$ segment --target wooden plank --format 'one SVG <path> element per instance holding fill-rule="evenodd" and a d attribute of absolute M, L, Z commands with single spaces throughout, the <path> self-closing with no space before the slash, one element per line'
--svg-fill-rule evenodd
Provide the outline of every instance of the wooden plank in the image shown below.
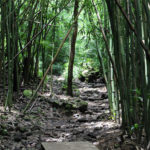
<path fill-rule="evenodd" d="M 86 142 L 65 142 L 59 143 L 49 142 L 45 142 L 43 143 L 42 144 L 42 145 L 44 149 L 45 150 L 98 150 L 92 143 Z"/>

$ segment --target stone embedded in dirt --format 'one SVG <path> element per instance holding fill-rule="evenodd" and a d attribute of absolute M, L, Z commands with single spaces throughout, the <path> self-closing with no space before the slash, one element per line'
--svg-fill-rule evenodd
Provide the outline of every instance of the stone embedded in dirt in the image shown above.
<path fill-rule="evenodd" d="M 79 122 L 87 122 L 89 120 L 85 117 L 82 117 L 77 120 Z"/>
<path fill-rule="evenodd" d="M 88 134 L 87 132 L 87 136 L 91 137 L 92 138 L 96 139 L 96 134 L 95 136 L 94 132 L 89 132 Z"/>
<path fill-rule="evenodd" d="M 90 69 L 86 70 L 84 70 L 80 75 L 79 80 L 83 82 L 86 81 L 89 83 L 97 82 L 97 78 L 98 80 L 100 77 L 100 72 L 98 71 L 96 71 L 92 69 L 88 70 Z M 100 81 L 104 82 L 101 80 L 102 78 L 98 81 Z"/>
<path fill-rule="evenodd" d="M 88 104 L 88 103 L 82 100 L 77 100 L 79 101 L 76 101 L 77 108 L 82 112 L 85 112 L 87 110 Z"/>
<path fill-rule="evenodd" d="M 94 101 L 99 100 L 101 99 L 97 97 L 98 98 L 93 97 L 90 97 L 86 98 L 90 101 Z"/>
<path fill-rule="evenodd" d="M 42 142 L 42 145 L 44 149 L 45 150 L 98 150 L 92 143 L 86 142 L 69 142 L 55 143 L 48 143 L 44 142 L 43 144 Z"/>
<path fill-rule="evenodd" d="M 93 111 L 88 110 L 83 113 L 91 115 L 93 114 Z"/>

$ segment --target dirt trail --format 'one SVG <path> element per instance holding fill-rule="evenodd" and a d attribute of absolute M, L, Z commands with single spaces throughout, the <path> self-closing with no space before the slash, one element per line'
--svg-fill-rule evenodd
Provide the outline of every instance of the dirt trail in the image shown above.
<path fill-rule="evenodd" d="M 1 117 L 0 119 L 1 123 L 0 146 L 0 150 L 37 150 L 41 149 L 41 142 L 51 142 L 74 141 L 87 141 L 91 142 L 95 145 L 100 149 L 104 150 L 109 148 L 112 149 L 120 149 L 121 137 L 120 139 L 121 131 L 119 125 L 112 121 L 109 110 L 109 106 L 107 96 L 107 91 L 105 85 L 102 83 L 84 83 L 76 80 L 74 84 L 76 90 L 74 91 L 75 95 L 74 99 L 79 98 L 88 102 L 88 109 L 83 113 L 77 110 L 72 114 L 66 114 L 66 111 L 63 109 L 56 108 L 51 105 L 48 100 L 49 99 L 49 95 L 48 91 L 40 94 L 43 96 L 38 97 L 38 101 L 32 110 L 31 113 L 25 116 L 19 113 L 20 110 L 22 110 L 27 100 L 21 96 L 16 105 L 15 105 L 11 114 L 7 113 L 6 114 L 2 113 L 2 106 L 0 112 Z M 71 98 L 65 95 L 65 91 L 61 90 L 63 79 L 56 77 L 54 79 L 54 88 L 55 98 L 59 99 L 66 98 Z"/>

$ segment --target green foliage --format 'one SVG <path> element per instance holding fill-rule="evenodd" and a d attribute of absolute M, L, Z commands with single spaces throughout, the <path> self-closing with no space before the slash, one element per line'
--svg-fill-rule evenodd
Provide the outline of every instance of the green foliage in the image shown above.
<path fill-rule="evenodd" d="M 38 76 L 41 80 L 43 76 L 43 73 L 41 69 L 40 68 L 38 72 Z"/>
<path fill-rule="evenodd" d="M 100 67 L 99 61 L 97 55 L 96 47 L 95 43 L 93 39 L 87 39 L 84 41 L 81 39 L 85 36 L 79 33 L 78 35 L 78 39 L 76 45 L 76 57 L 75 57 L 73 73 L 74 78 L 79 78 L 83 71 L 87 70 L 88 71 L 92 70 L 96 72 L 99 71 Z M 67 78 L 68 68 L 68 62 L 64 64 L 64 67 L 65 69 L 63 73 L 64 77 Z M 88 41 L 88 46 L 87 44 Z"/>
<path fill-rule="evenodd" d="M 137 130 L 139 129 L 139 124 L 136 123 L 131 127 L 130 132 L 131 134 Z"/>
<path fill-rule="evenodd" d="M 44 40 L 39 43 L 44 46 L 44 47 L 48 49 L 52 49 L 53 48 L 53 44 L 49 44 L 51 43 L 47 40 Z"/>
<path fill-rule="evenodd" d="M 65 81 L 62 85 L 62 90 L 67 90 L 67 82 Z"/>
<path fill-rule="evenodd" d="M 136 90 L 131 90 L 135 93 L 134 100 L 135 101 L 143 102 L 143 98 L 141 96 L 141 91 L 138 89 L 134 89 Z"/>
<path fill-rule="evenodd" d="M 53 65 L 53 73 L 56 75 L 61 75 L 63 73 L 64 67 L 65 66 L 58 64 L 60 63 L 57 63 Z"/>
<path fill-rule="evenodd" d="M 43 73 L 41 69 L 40 68 L 38 72 L 38 76 L 41 80 L 43 77 Z M 48 76 L 46 76 L 45 81 L 46 84 L 48 81 Z"/>

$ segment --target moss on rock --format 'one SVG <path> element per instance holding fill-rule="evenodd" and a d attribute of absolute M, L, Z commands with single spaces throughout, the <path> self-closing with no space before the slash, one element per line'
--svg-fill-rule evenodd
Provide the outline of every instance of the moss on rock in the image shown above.
<path fill-rule="evenodd" d="M 52 103 L 54 107 L 58 107 L 69 111 L 74 110 L 80 110 L 82 112 L 86 111 L 88 106 L 88 103 L 82 100 L 78 100 L 80 99 L 76 100 L 68 100 L 70 99 L 66 100 L 67 99 L 63 100 L 65 99 L 56 100 L 58 99 L 53 100 L 55 99 L 50 99 L 50 103 Z"/>
<path fill-rule="evenodd" d="M 33 89 L 33 91 L 31 90 L 24 90 L 23 93 L 24 96 L 28 98 L 31 98 L 35 92 Z"/>
<path fill-rule="evenodd" d="M 79 110 L 82 112 L 86 111 L 88 106 L 88 103 L 82 100 L 78 100 L 76 103 Z"/>

